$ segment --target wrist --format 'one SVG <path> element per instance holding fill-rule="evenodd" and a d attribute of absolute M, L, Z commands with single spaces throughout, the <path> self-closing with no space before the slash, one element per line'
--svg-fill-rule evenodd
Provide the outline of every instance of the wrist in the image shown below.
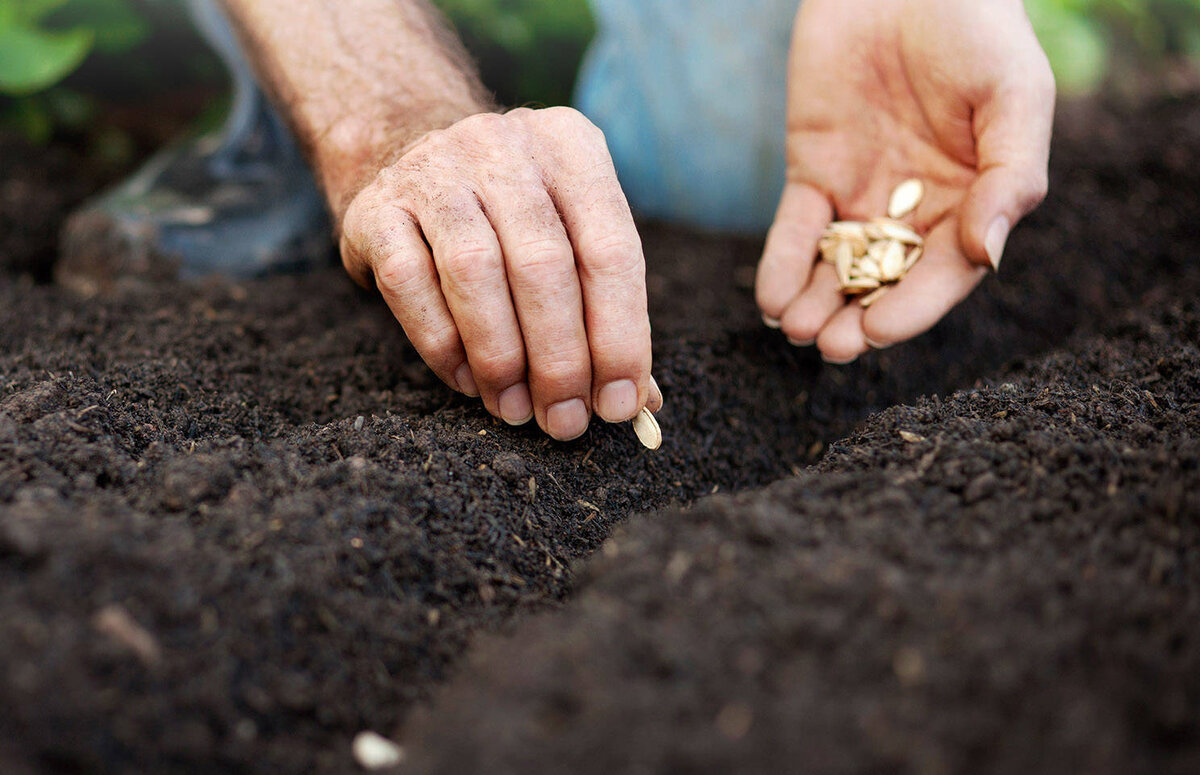
<path fill-rule="evenodd" d="M 397 160 L 417 139 L 491 107 L 468 57 L 427 0 L 356 0 L 352 3 L 329 0 L 222 0 L 235 24 L 262 83 L 286 117 L 309 160 L 338 223 L 352 198 L 385 166 Z"/>
<path fill-rule="evenodd" d="M 339 231 L 343 215 L 353 200 L 380 172 L 398 161 L 431 132 L 447 128 L 467 117 L 489 111 L 492 107 L 479 102 L 458 105 L 444 105 L 431 108 L 415 120 L 376 118 L 353 116 L 341 119 L 314 133 L 308 151 L 316 175 Z"/>

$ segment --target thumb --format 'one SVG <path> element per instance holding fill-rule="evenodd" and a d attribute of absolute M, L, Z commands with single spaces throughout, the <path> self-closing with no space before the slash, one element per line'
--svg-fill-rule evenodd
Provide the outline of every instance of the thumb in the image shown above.
<path fill-rule="evenodd" d="M 1047 192 L 1047 174 L 1045 168 L 1034 169 L 1008 164 L 1004 164 L 984 171 L 968 191 L 961 223 L 961 240 L 964 253 L 972 262 L 998 270 L 1010 232 L 1019 221 L 1042 202 Z"/>
<path fill-rule="evenodd" d="M 1016 88 L 1000 92 L 976 112 L 977 156 L 979 160 L 979 176 L 967 192 L 961 216 L 960 237 L 964 253 L 972 262 L 998 270 L 1010 232 L 1017 223 L 1044 200 L 1048 187 L 1048 167 L 1054 108 L 1054 83 L 1048 67 L 1042 78 L 1026 79 Z"/>

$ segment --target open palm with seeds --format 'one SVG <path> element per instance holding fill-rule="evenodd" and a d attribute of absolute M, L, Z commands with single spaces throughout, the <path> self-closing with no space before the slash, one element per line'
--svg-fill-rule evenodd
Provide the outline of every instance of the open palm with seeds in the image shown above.
<path fill-rule="evenodd" d="M 794 345 L 816 344 L 826 361 L 848 363 L 872 347 L 887 347 L 925 332 L 973 290 L 991 268 L 998 268 L 1011 228 L 1044 199 L 1055 98 L 1054 78 L 1019 0 L 805 0 L 796 19 L 789 73 L 788 180 L 758 273 L 757 299 L 768 325 L 780 327 Z M 818 246 L 832 220 L 867 221 L 885 214 L 894 189 L 910 178 L 924 182 L 924 199 L 905 220 L 924 240 L 923 255 L 892 290 L 864 309 L 860 297 L 845 294 L 835 264 L 818 259 Z"/>

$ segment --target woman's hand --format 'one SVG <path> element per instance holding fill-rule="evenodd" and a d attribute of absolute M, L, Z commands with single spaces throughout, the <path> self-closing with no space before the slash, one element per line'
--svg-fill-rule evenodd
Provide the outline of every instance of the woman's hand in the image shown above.
<path fill-rule="evenodd" d="M 978 285 L 990 267 L 998 269 L 1010 229 L 1044 199 L 1055 96 L 1055 82 L 1020 0 L 805 0 L 797 17 L 791 57 L 788 132 L 788 180 L 758 273 L 757 299 L 768 325 L 780 326 L 794 345 L 816 344 L 827 361 L 847 364 L 872 347 L 887 347 L 925 332 Z M 891 189 L 908 178 L 920 178 L 926 185 L 926 198 L 909 220 L 926 238 L 925 256 L 896 288 L 867 309 L 841 295 L 833 267 L 816 261 L 816 244 L 832 219 L 864 219 L 884 215 Z"/>

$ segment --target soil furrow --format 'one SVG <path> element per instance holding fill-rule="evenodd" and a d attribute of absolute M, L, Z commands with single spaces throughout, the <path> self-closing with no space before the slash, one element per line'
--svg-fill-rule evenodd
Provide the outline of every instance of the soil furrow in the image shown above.
<path fill-rule="evenodd" d="M 435 383 L 380 304 L 334 272 L 232 285 L 166 286 L 85 302 L 11 274 L 0 274 L 0 621 L 0 706 L 0 758 L 18 767 L 92 771 L 344 771 L 350 736 L 364 727 L 390 733 L 445 680 L 472 639 L 560 601 L 571 590 L 571 564 L 592 554 L 629 515 L 685 504 L 712 493 L 754 489 L 802 471 L 874 412 L 969 386 L 1011 362 L 1060 346 L 1071 333 L 1107 331 L 1121 310 L 1157 306 L 1200 289 L 1197 177 L 1200 142 L 1180 143 L 1200 122 L 1200 102 L 1187 100 L 1128 115 L 1101 112 L 1064 120 L 1050 202 L 1013 239 L 1004 271 L 928 336 L 842 369 L 827 366 L 758 325 L 748 286 L 758 245 L 650 227 L 645 231 L 656 339 L 656 375 L 667 396 L 664 453 L 643 452 L 629 428 L 598 427 L 573 446 L 552 445 L 532 430 L 511 431 Z M 26 267 L 48 255 L 53 236 L 26 230 L 0 243 L 8 267 Z M 133 621 L 144 633 L 112 624 Z"/>

